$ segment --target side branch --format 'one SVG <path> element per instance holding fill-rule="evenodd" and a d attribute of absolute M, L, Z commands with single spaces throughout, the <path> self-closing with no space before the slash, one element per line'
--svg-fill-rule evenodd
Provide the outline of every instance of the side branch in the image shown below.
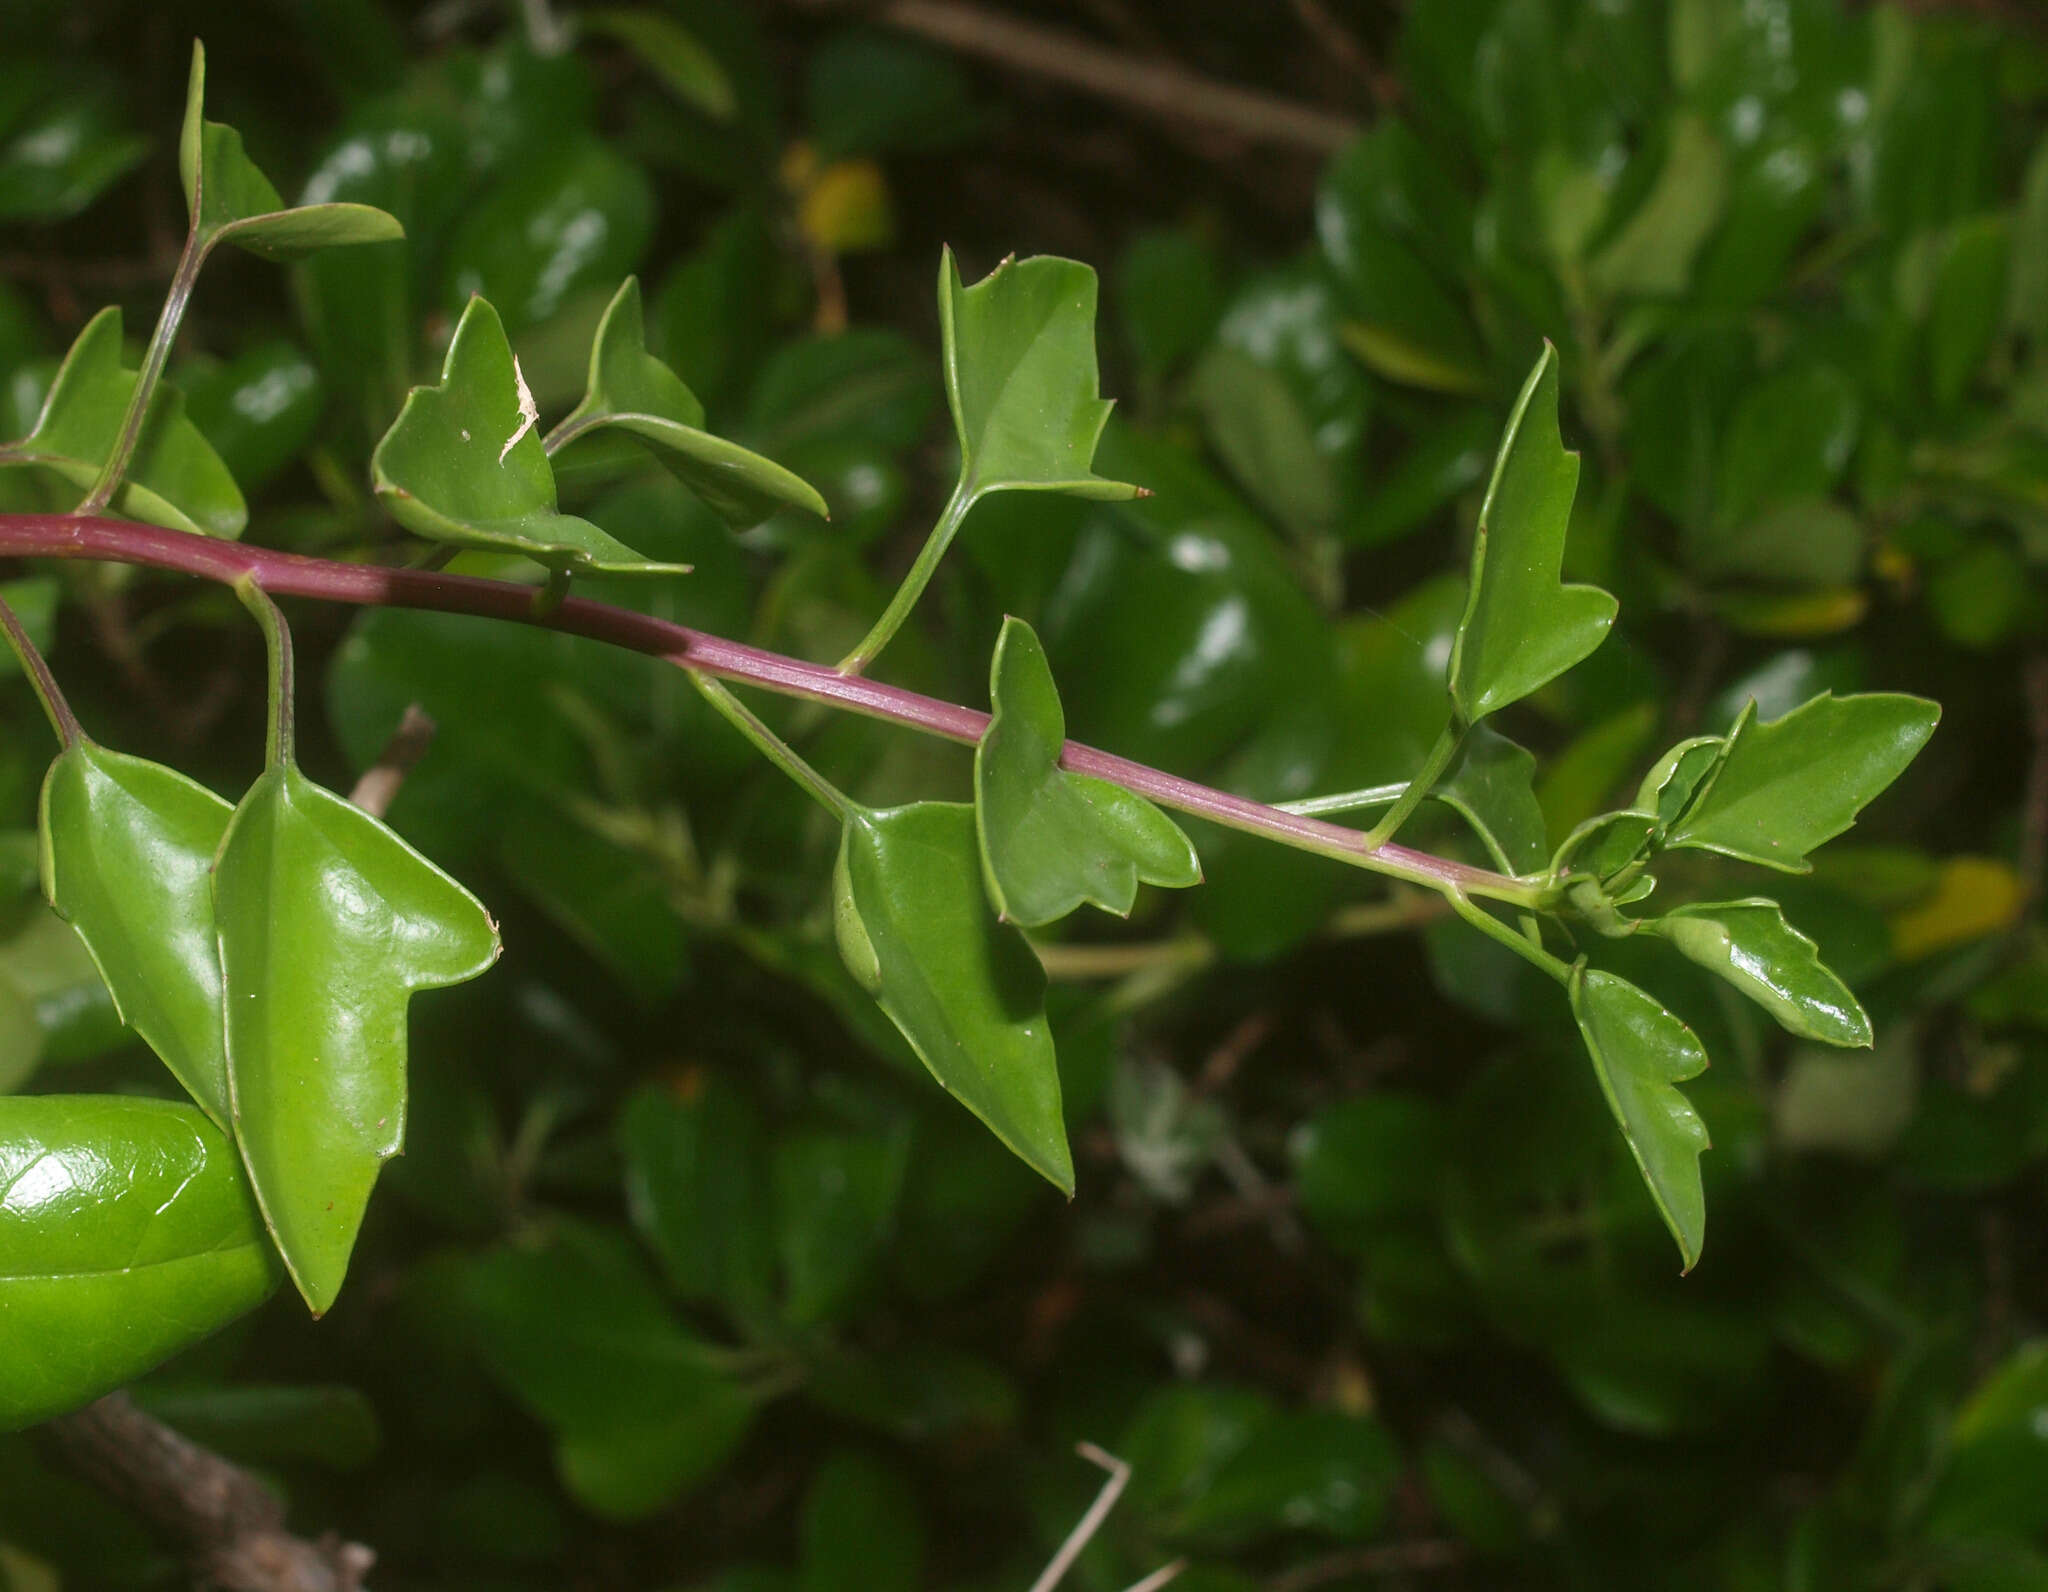
<path fill-rule="evenodd" d="M 210 1450 L 194 1443 L 135 1406 L 125 1393 L 116 1393 L 45 1425 L 46 1439 L 74 1470 L 135 1511 L 184 1548 L 204 1583 L 234 1592 L 358 1592 L 376 1557 L 369 1548 L 327 1537 L 313 1543 L 287 1533 L 282 1503 L 251 1474 Z"/>
<path fill-rule="evenodd" d="M 249 576 L 267 593 L 360 605 L 416 608 L 488 617 L 573 634 L 659 658 L 683 668 L 813 701 L 970 745 L 978 744 L 989 720 L 986 713 L 588 599 L 570 598 L 548 612 L 537 612 L 530 586 L 466 576 L 339 562 L 254 547 L 108 518 L 60 514 L 0 514 L 0 555 L 118 562 L 181 572 L 230 584 Z M 1192 816 L 1424 886 L 1531 907 L 1539 904 L 1539 884 L 1392 844 L 1372 847 L 1361 832 L 1276 808 L 1068 740 L 1061 766 L 1109 781 Z"/>

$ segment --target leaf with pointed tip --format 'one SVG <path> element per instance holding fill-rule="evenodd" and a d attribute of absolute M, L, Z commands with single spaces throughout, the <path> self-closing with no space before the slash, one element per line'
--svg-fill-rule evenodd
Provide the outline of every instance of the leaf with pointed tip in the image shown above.
<path fill-rule="evenodd" d="M 118 439 L 139 373 L 122 364 L 122 311 L 111 305 L 93 317 L 75 340 L 48 391 L 34 430 L 23 440 L 0 449 L 0 464 L 40 465 L 78 488 L 81 497 L 92 487 Z M 131 462 L 110 506 L 117 514 L 184 532 L 233 539 L 240 535 L 248 520 L 243 496 L 227 466 L 185 413 L 182 396 L 168 380 L 158 383 Z"/>
<path fill-rule="evenodd" d="M 946 384 L 961 451 L 961 501 L 999 490 L 1047 490 L 1098 500 L 1125 500 L 1139 495 L 1138 487 L 1093 475 L 1093 455 L 1112 406 L 1100 397 L 1095 345 L 1096 275 L 1085 264 L 1050 256 L 1005 261 L 973 287 L 964 286 L 950 248 L 942 255 L 939 300 Z"/>
<path fill-rule="evenodd" d="M 975 757 L 975 812 L 983 873 L 990 903 L 1004 920 L 1031 928 L 1051 923 L 1089 902 L 1120 917 L 1129 915 L 1139 882 L 1181 889 L 1201 882 L 1200 863 L 1192 845 L 1179 827 L 1148 799 L 1095 778 L 1069 773 L 1057 765 L 1065 739 L 1065 716 L 1041 645 L 1028 623 L 1006 617 L 992 660 L 991 693 L 993 712 Z"/>
<path fill-rule="evenodd" d="M 1569 984 L 1570 1003 L 1601 1087 L 1658 1210 L 1676 1240 L 1687 1272 L 1697 1263 L 1703 1242 L 1705 1210 L 1698 1156 L 1710 1146 L 1706 1126 L 1675 1085 L 1698 1076 L 1709 1062 L 1692 1030 L 1642 989 L 1613 974 L 1588 970 L 1582 961 L 1573 968 Z"/>
<path fill-rule="evenodd" d="M 235 1128 L 263 1213 L 294 1280 L 316 1316 L 325 1312 L 340 1288 L 369 1194 L 383 1162 L 401 1148 L 405 1123 L 406 1007 L 414 991 L 459 983 L 484 971 L 499 953 L 495 925 L 475 898 L 370 815 L 309 781 L 288 761 L 268 769 L 235 809 L 215 864 L 214 895 L 223 975 L 228 1073 Z"/>
<path fill-rule="evenodd" d="M 1528 695 L 1596 650 L 1613 622 L 1617 605 L 1612 595 L 1592 586 L 1561 584 L 1560 568 L 1578 475 L 1578 457 L 1563 450 L 1558 424 L 1558 362 L 1555 348 L 1547 343 L 1511 414 L 1482 509 L 1473 553 L 1470 592 L 1450 661 L 1449 688 L 1458 713 L 1468 724 Z"/>
<path fill-rule="evenodd" d="M 1871 1023 L 1853 994 L 1820 960 L 1817 944 L 1786 921 L 1778 903 L 1761 897 L 1737 901 L 1686 905 L 1640 925 L 1641 930 L 1669 940 L 1685 957 L 1724 978 L 1763 1007 L 1790 1033 L 1834 1045 L 1860 1047 L 1872 1044 Z"/>
<path fill-rule="evenodd" d="M 647 445 L 664 466 L 727 521 L 738 527 L 752 527 L 785 507 L 794 507 L 827 519 L 830 513 L 822 496 L 800 477 L 761 455 L 703 430 L 704 407 L 670 367 L 646 351 L 641 294 L 637 278 L 628 276 L 609 305 L 593 340 L 586 396 L 552 436 L 565 439 L 607 426 L 620 428 Z"/>
<path fill-rule="evenodd" d="M 415 387 L 372 456 L 373 485 L 400 523 L 428 540 L 525 556 L 554 570 L 624 574 L 686 573 L 688 566 L 653 563 L 585 520 L 557 513 L 556 485 L 543 443 L 535 428 L 533 406 L 497 311 L 483 298 L 471 298 L 451 343 L 439 385 Z"/>
<path fill-rule="evenodd" d="M 202 250 L 224 239 L 270 260 L 294 259 L 329 246 L 389 241 L 404 237 L 403 228 L 394 216 L 372 206 L 341 202 L 287 208 L 277 191 L 245 153 L 239 131 L 204 119 L 205 55 L 203 45 L 195 39 L 179 153 L 180 175 L 193 231 Z"/>
<path fill-rule="evenodd" d="M 846 815 L 834 878 L 836 931 L 842 959 L 910 1043 L 933 1076 L 1022 1160 L 1071 1197 L 1075 1178 L 1062 1115 L 1059 1073 L 1046 1017 L 1044 970 L 1018 930 L 1000 923 L 990 910 L 981 883 L 974 809 L 964 804 L 923 802 L 887 810 L 855 808 Z"/>
<path fill-rule="evenodd" d="M 0 1431 L 27 1425 L 78 1407 L 132 1380 L 260 1304 L 276 1287 L 281 1275 L 233 1143 L 198 1111 L 181 1104 L 115 1095 L 0 1097 L 0 1316 L 7 1350 L 0 1357 Z"/>
<path fill-rule="evenodd" d="M 1839 697 L 1824 693 L 1778 719 L 1759 724 L 1753 699 L 1744 709 L 1715 768 L 1698 782 L 1681 814 L 1670 824 L 1664 845 L 1706 850 L 1796 874 L 1811 870 L 1806 853 L 1851 827 L 1862 808 L 1895 780 L 1930 737 L 1941 715 L 1937 703 L 1904 694 L 1870 693 Z"/>
<path fill-rule="evenodd" d="M 147 1042 L 202 1109 L 226 1131 L 230 1122 L 219 956 L 211 883 L 212 863 L 233 811 L 228 803 L 174 770 L 80 740 L 54 760 L 42 788 L 40 818 L 42 870 L 46 896 L 82 937 L 123 1019 Z"/>

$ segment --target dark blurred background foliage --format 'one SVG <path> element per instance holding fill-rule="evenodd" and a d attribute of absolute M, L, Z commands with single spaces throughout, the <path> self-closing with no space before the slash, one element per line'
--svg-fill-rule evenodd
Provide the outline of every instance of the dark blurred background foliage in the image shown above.
<path fill-rule="evenodd" d="M 584 443 L 558 462 L 566 503 L 695 577 L 617 600 L 821 660 L 864 631 L 951 479 L 930 286 L 942 242 L 974 278 L 1010 251 L 1067 253 L 1102 270 L 1104 390 L 1121 401 L 1099 468 L 1157 489 L 1129 506 L 1016 496 L 985 507 L 885 674 L 971 702 L 1005 611 L 1039 627 L 1079 738 L 1271 800 L 1405 776 L 1435 731 L 1463 554 L 1506 408 L 1546 335 L 1564 357 L 1567 438 L 1586 458 L 1566 571 L 1621 596 L 1617 639 L 1513 717 L 1547 759 L 1539 790 L 1554 841 L 1633 783 L 1657 747 L 1827 689 L 1912 689 L 1945 703 L 1943 730 L 1904 783 L 1781 897 L 1874 1014 L 1873 1054 L 1794 1045 L 1706 977 L 1631 971 L 1696 1025 L 1717 1065 L 1691 1092 L 1712 1129 L 1707 1259 L 1684 1280 L 1552 993 L 1486 940 L 1346 871 L 1204 830 L 1207 887 L 1047 947 L 1081 1194 L 1063 1205 L 930 1084 L 837 966 L 825 903 L 833 833 L 666 669 L 558 637 L 424 613 L 295 613 L 327 710 L 304 753 L 343 789 L 415 700 L 441 725 L 390 820 L 492 904 L 509 950 L 490 978 L 416 1010 L 411 1143 L 372 1209 L 349 1292 L 320 1325 L 285 1297 L 139 1387 L 144 1406 L 278 1480 L 297 1524 L 374 1544 L 379 1588 L 1024 1589 L 1099 1480 L 1072 1448 L 1093 1439 L 1131 1463 L 1135 1481 L 1072 1583 L 1107 1592 L 1182 1554 L 1189 1588 L 2048 1588 L 2048 1033 L 2040 889 L 2048 832 L 2048 34 L 2031 6 L 1845 6 L 1838 0 L 1016 0 L 1007 8 L 673 0 L 612 7 L 11 0 L 0 62 L 0 427 L 28 432 L 61 349 L 103 302 L 147 327 L 181 241 L 174 135 L 191 36 L 211 50 L 210 104 L 291 197 L 365 199 L 400 215 L 409 238 L 279 272 L 225 257 L 208 273 L 171 374 L 250 496 L 252 541 L 372 556 L 395 535 L 367 489 L 366 454 L 477 290 L 499 305 L 544 413 L 575 400 L 594 321 L 627 271 L 646 284 L 650 342 L 706 400 L 712 423 L 818 482 L 834 520 L 774 519 L 737 539 L 632 451 Z M 164 577 L 22 570 L 7 587 L 104 738 L 233 788 L 260 744 L 262 654 L 226 595 Z M 50 750 L 29 691 L 0 689 L 0 1088 L 170 1090 L 34 893 L 33 793 Z M 176 1585 L 182 1572 L 136 1525 L 18 1436 L 0 1440 L 0 1587 Z M 797 708 L 776 722 L 861 800 L 962 791 L 964 754 Z M 38 507 L 35 485 L 2 476 L 0 506 Z"/>

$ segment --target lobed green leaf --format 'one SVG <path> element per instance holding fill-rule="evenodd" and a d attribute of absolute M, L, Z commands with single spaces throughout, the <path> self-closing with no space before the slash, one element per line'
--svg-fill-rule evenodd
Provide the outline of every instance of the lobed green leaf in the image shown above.
<path fill-rule="evenodd" d="M 1573 968 L 1568 987 L 1572 1009 L 1603 1093 L 1658 1210 L 1676 1240 L 1687 1271 L 1697 1262 L 1703 1243 L 1705 1211 L 1698 1156 L 1710 1145 L 1705 1124 L 1675 1085 L 1700 1075 L 1709 1062 L 1693 1031 L 1642 989 L 1613 974 L 1587 969 L 1582 961 Z"/>
<path fill-rule="evenodd" d="M 495 926 L 475 898 L 370 815 L 315 785 L 288 762 L 269 768 L 235 809 L 215 863 L 214 893 L 223 977 L 228 1075 L 235 1129 L 262 1211 L 296 1284 L 315 1315 L 324 1313 L 338 1293 L 373 1184 L 384 1162 L 402 1147 L 406 1106 L 407 1005 L 414 991 L 458 983 L 484 971 L 499 953 Z"/>
<path fill-rule="evenodd" d="M 991 720 L 975 755 L 975 814 L 983 874 L 990 902 L 1002 920 L 1034 928 L 1060 919 L 1085 902 L 1122 917 L 1130 913 L 1139 883 L 1181 888 L 1201 882 L 1200 860 L 1181 829 L 1149 800 L 1099 779 L 1067 772 L 1058 766 L 1066 735 L 1064 713 L 1041 644 L 1029 625 L 1006 617 L 991 663 Z"/>
<path fill-rule="evenodd" d="M 1468 601 L 1450 660 L 1449 686 L 1456 710 L 1467 724 L 1524 697 L 1590 655 L 1603 641 L 1616 614 L 1615 598 L 1595 587 L 1561 584 L 1560 569 L 1578 475 L 1578 458 L 1563 449 L 1558 423 L 1558 360 L 1555 348 L 1547 343 L 1510 417 L 1479 519 Z"/>
<path fill-rule="evenodd" d="M 870 991 L 938 1082 L 989 1127 L 1014 1153 L 1070 1197 L 1075 1185 L 1062 1113 L 1059 1073 L 1045 1011 L 1046 976 L 1020 932 L 997 921 L 982 891 L 974 808 L 960 804 L 925 802 L 887 810 L 852 809 L 845 818 L 834 881 L 836 929 L 841 956 L 856 979 Z"/>
<path fill-rule="evenodd" d="M 1722 976 L 1768 1011 L 1785 1029 L 1802 1037 L 1842 1046 L 1868 1046 L 1872 1041 L 1872 1025 L 1852 993 L 1820 960 L 1816 944 L 1786 921 L 1778 903 L 1761 897 L 1738 901 L 1686 905 L 1642 924 L 1640 929 L 1670 941 L 1686 958 Z"/>

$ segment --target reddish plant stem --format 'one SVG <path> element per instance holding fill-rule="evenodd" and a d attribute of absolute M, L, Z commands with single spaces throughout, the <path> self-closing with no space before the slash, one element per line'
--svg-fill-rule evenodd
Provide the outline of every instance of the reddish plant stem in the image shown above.
<path fill-rule="evenodd" d="M 75 514 L 0 514 L 0 556 L 108 561 L 170 570 L 231 584 L 249 575 L 266 593 L 360 605 L 416 608 L 493 618 L 574 634 L 662 659 L 683 668 L 821 703 L 970 745 L 978 743 L 988 723 L 986 713 L 592 600 L 571 598 L 546 613 L 537 613 L 529 586 L 444 573 L 339 562 L 238 544 L 119 520 Z M 1529 906 L 1538 904 L 1537 884 L 1393 844 L 1370 848 L 1361 832 L 1288 812 L 1071 741 L 1063 747 L 1062 767 L 1104 779 L 1193 816 L 1429 887 Z"/>

